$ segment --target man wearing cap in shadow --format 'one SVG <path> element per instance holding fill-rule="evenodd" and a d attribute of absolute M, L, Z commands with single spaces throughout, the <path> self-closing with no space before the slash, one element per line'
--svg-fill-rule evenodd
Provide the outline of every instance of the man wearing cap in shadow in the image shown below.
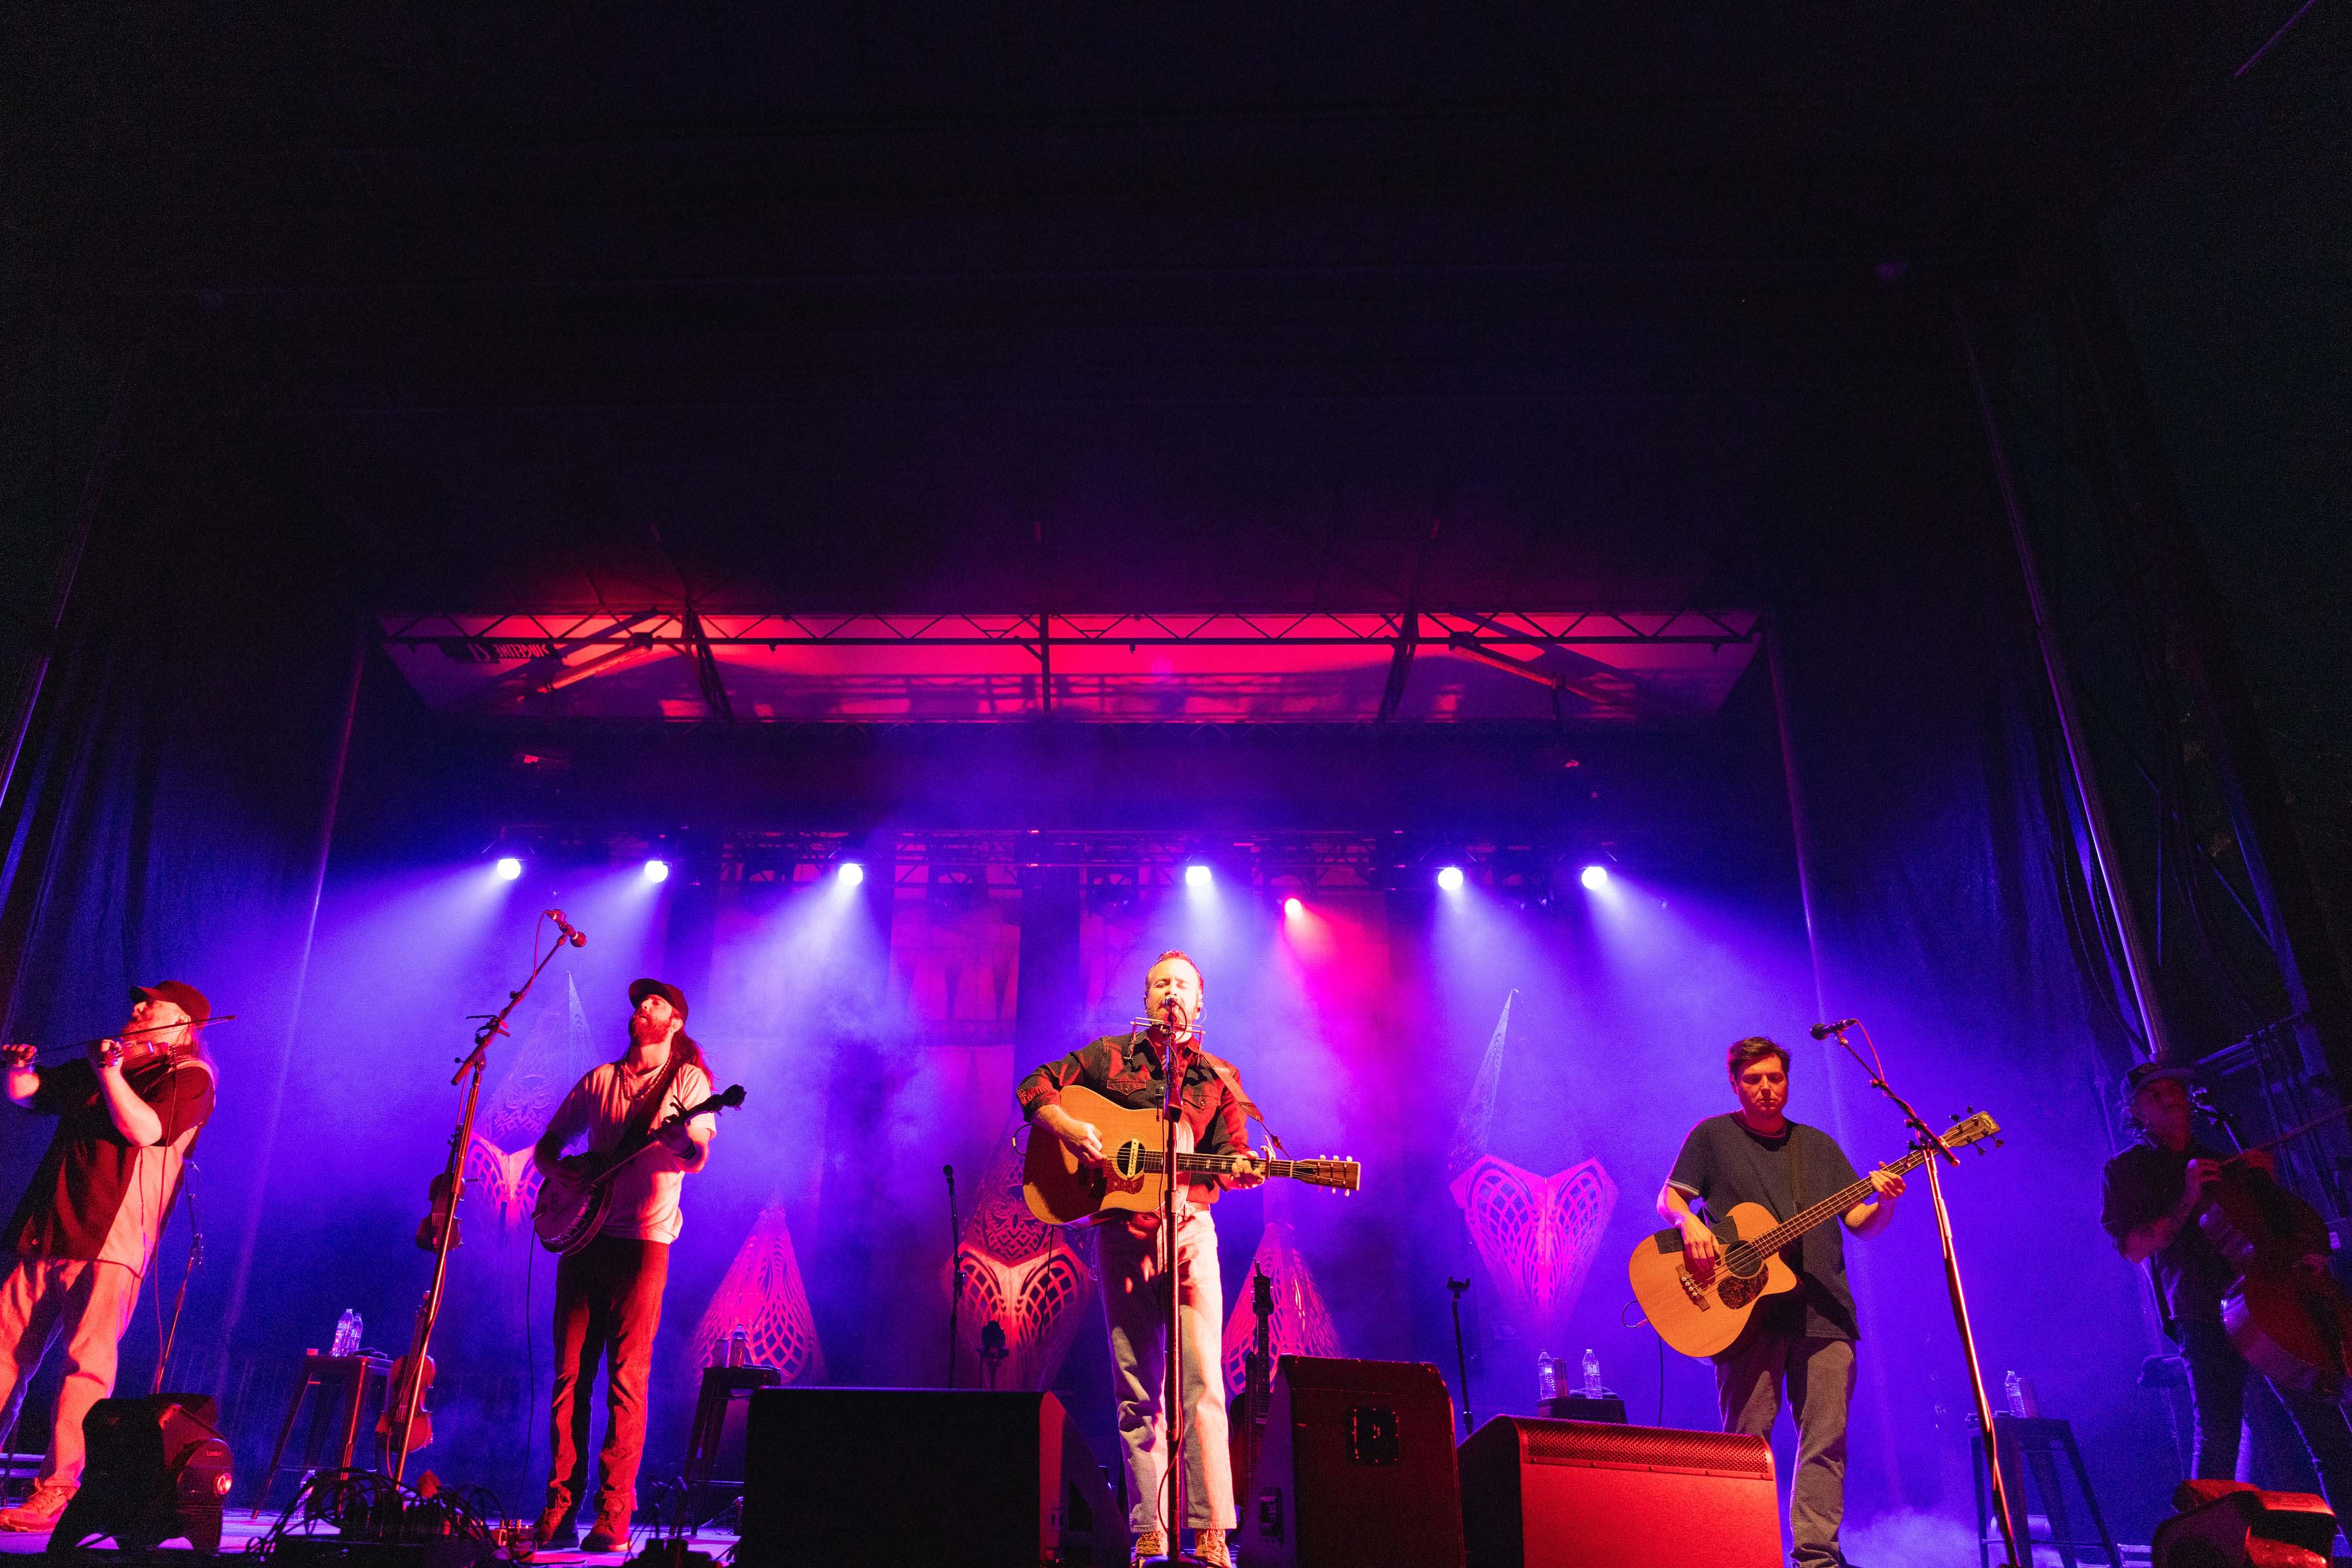
<path fill-rule="evenodd" d="M 0 1285 L 0 1431 L 12 1427 L 26 1384 L 55 1340 L 64 1337 L 67 1356 L 47 1449 L 30 1498 L 0 1514 L 0 1531 L 50 1531 L 79 1487 L 84 1465 L 83 1417 L 114 1389 L 118 1349 L 194 1141 L 214 1108 L 215 1075 L 196 1037 L 212 1013 L 207 999 L 190 984 L 169 981 L 131 991 L 133 1006 L 121 1038 L 96 1041 L 85 1059 L 38 1070 L 30 1045 L 0 1047 L 7 1098 L 34 1113 L 57 1117 L 58 1129 L 5 1233 L 15 1264 Z"/>
<path fill-rule="evenodd" d="M 2231 1342 L 2223 1323 L 2222 1302 L 2237 1279 L 2236 1270 L 2197 1224 L 2209 1188 L 2221 1177 L 2223 1153 L 2194 1138 L 2189 1085 L 2194 1074 L 2184 1067 L 2145 1061 L 2129 1069 L 2123 1082 L 2124 1110 L 2141 1142 L 2114 1157 L 2105 1166 L 2102 1223 L 2126 1260 L 2148 1263 L 2166 1332 L 2180 1346 L 2189 1378 L 2195 1436 L 2192 1471 L 2197 1479 L 2235 1479 L 2252 1368 Z M 2340 1404 L 2270 1385 L 2297 1429 L 2338 1520 L 2352 1518 L 2352 1428 Z M 2256 1150 L 2235 1157 L 2265 1173 L 2273 1168 L 2269 1152 Z M 2302 1265 L 2322 1270 L 2326 1259 L 2314 1257 Z"/>
<path fill-rule="evenodd" d="M 588 1161 L 563 1149 L 584 1134 L 589 1156 L 609 1153 L 639 1128 L 656 1132 L 655 1144 L 614 1177 L 612 1207 L 597 1236 L 559 1263 L 555 1289 L 551 1474 L 536 1536 L 542 1546 L 571 1546 L 575 1535 L 575 1512 L 586 1489 L 591 1389 L 601 1360 L 607 1363 L 608 1424 L 599 1457 L 600 1482 L 594 1525 L 581 1546 L 591 1552 L 625 1549 L 635 1511 L 635 1480 L 646 1434 L 647 1383 L 671 1245 L 681 1230 L 680 1194 L 685 1175 L 703 1169 L 717 1120 L 709 1112 L 681 1124 L 678 1114 L 712 1095 L 711 1081 L 699 1047 L 684 1030 L 688 1003 L 678 987 L 648 978 L 631 984 L 630 1046 L 624 1058 L 592 1068 L 566 1095 L 534 1147 L 533 1160 L 543 1174 L 561 1167 L 585 1172 Z"/>

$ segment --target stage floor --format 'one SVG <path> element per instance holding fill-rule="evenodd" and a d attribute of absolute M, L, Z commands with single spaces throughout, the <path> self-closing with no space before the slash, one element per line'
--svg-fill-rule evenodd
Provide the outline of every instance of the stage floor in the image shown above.
<path fill-rule="evenodd" d="M 268 1515 L 256 1519 L 241 1509 L 230 1510 L 225 1521 L 221 1552 L 225 1555 L 243 1552 L 251 1540 L 267 1532 L 273 1521 Z M 530 1563 L 560 1565 L 585 1564 L 599 1568 L 625 1563 L 628 1552 L 590 1553 L 572 1549 L 537 1552 L 530 1559 Z M 47 1533 L 0 1533 L 0 1554 L 43 1553 L 49 1539 Z M 734 1536 L 707 1531 L 695 1538 L 692 1546 L 716 1559 L 735 1546 Z M 641 1547 L 650 1532 L 640 1532 L 635 1543 Z M 102 1561 L 103 1550 L 97 1554 Z"/>

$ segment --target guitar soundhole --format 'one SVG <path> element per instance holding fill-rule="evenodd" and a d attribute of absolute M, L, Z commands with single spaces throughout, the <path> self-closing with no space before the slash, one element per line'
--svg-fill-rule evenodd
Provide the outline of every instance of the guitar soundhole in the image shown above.
<path fill-rule="evenodd" d="M 1143 1173 L 1144 1150 L 1140 1142 L 1131 1141 L 1119 1145 L 1115 1153 L 1113 1164 L 1122 1178 L 1132 1179 Z"/>

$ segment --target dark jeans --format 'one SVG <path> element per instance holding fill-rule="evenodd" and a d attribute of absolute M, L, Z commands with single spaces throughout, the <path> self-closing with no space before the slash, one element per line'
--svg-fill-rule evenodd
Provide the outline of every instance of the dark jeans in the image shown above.
<path fill-rule="evenodd" d="M 1835 1568 L 1843 1562 L 1840 1547 L 1848 1422 L 1855 1379 L 1855 1347 L 1853 1342 L 1771 1333 L 1752 1326 L 1747 1336 L 1714 1362 L 1724 1431 L 1770 1437 L 1785 1394 L 1797 1429 L 1798 1446 L 1788 1509 L 1794 1563 L 1800 1568 Z"/>
<path fill-rule="evenodd" d="M 2182 1324 L 2182 1351 L 2188 1366 L 2195 1428 L 2194 1474 L 2199 1479 L 2235 1479 L 2248 1381 L 2254 1372 L 2231 1344 L 2221 1323 L 2191 1321 Z M 2342 1519 L 2352 1516 L 2352 1426 L 2342 1406 L 2272 1385 L 2300 1435 L 2328 1500 Z"/>
<path fill-rule="evenodd" d="M 559 1264 L 555 1290 L 551 1473 L 546 1504 L 568 1517 L 585 1491 L 591 1410 L 586 1392 L 593 1386 L 600 1358 L 609 1361 L 608 1423 L 601 1452 L 597 1516 L 625 1521 L 635 1512 L 635 1486 L 646 1434 L 647 1381 L 667 1274 L 668 1244 L 599 1236 Z"/>

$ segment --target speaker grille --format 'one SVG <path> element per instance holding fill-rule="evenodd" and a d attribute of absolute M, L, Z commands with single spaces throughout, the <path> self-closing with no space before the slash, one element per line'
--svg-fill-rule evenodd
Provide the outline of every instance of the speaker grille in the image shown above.
<path fill-rule="evenodd" d="M 1530 1464 L 1636 1468 L 1759 1479 L 1771 1479 L 1772 1464 L 1769 1445 L 1759 1438 L 1737 1435 L 1569 1421 L 1521 1420 L 1516 1422 L 1524 1459 Z"/>

